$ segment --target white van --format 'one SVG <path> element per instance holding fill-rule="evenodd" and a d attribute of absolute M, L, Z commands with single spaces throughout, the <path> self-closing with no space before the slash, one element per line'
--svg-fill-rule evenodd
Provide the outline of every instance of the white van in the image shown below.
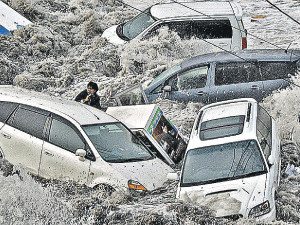
<path fill-rule="evenodd" d="M 13 164 L 22 164 L 33 174 L 45 178 L 65 180 L 72 180 L 93 187 L 103 184 L 117 190 L 121 190 L 126 193 L 140 191 L 152 190 L 162 186 L 167 179 L 167 174 L 174 170 L 153 155 L 148 149 L 124 124 L 98 109 L 76 102 L 48 96 L 44 94 L 10 86 L 0 86 L 0 158 L 6 159 Z"/>
<path fill-rule="evenodd" d="M 156 4 L 147 9 L 129 21 L 118 25 L 115 25 L 105 30 L 101 36 L 105 38 L 110 42 L 114 44 L 123 44 L 133 39 L 146 39 L 157 34 L 158 30 L 163 27 L 167 27 L 170 31 L 174 31 L 183 39 L 189 39 L 193 37 L 207 40 L 205 41 L 209 42 L 226 50 L 238 51 L 247 47 L 247 42 L 246 31 L 243 25 L 242 18 L 242 8 L 238 3 L 232 2 L 206 2 L 164 3 Z"/>
<path fill-rule="evenodd" d="M 280 176 L 280 140 L 274 119 L 253 99 L 237 99 L 211 104 L 206 106 L 201 109 L 198 116 L 195 121 L 191 134 L 180 177 L 177 195 L 181 200 L 188 201 L 198 204 L 207 206 L 212 209 L 217 217 L 231 217 L 235 218 L 248 217 L 254 217 L 259 220 L 268 221 L 272 221 L 276 219 L 275 200 L 275 192 L 279 184 Z M 178 178 L 176 173 L 172 173 L 167 176 L 174 179 Z"/>

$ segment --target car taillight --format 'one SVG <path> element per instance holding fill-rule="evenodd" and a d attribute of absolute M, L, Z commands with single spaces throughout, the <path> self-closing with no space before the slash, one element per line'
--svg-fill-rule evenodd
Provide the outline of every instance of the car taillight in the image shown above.
<path fill-rule="evenodd" d="M 247 47 L 247 38 L 246 37 L 242 37 L 242 49 L 248 48 Z"/>

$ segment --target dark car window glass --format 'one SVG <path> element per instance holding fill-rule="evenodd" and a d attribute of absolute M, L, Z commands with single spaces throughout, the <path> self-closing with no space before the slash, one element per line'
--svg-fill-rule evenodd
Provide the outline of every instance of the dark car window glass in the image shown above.
<path fill-rule="evenodd" d="M 172 74 L 173 74 L 179 71 L 181 68 L 180 64 L 178 64 L 164 71 L 153 80 L 149 85 L 149 87 L 156 84 L 162 80 L 166 78 Z"/>
<path fill-rule="evenodd" d="M 152 24 L 156 21 L 155 18 L 152 17 L 150 13 L 150 9 L 148 9 L 138 15 L 134 18 L 123 25 L 123 35 L 127 37 L 127 38 L 131 40 L 137 36 Z"/>
<path fill-rule="evenodd" d="M 85 145 L 81 138 L 78 135 L 74 129 L 66 124 L 58 120 L 54 119 L 52 121 L 50 130 L 49 135 L 49 142 L 57 146 L 72 152 L 75 153 L 77 149 L 84 149 Z"/>
<path fill-rule="evenodd" d="M 110 124 L 101 124 L 84 126 L 83 128 L 86 133 L 96 149 L 103 159 L 108 162 L 114 162 L 116 163 L 140 161 L 148 160 L 153 158 L 153 156 L 148 150 L 140 141 L 137 137 L 132 134 L 129 130 L 120 123 L 114 123 Z"/>
<path fill-rule="evenodd" d="M 248 140 L 244 141 L 223 144 L 221 145 L 209 146 L 188 151 L 183 169 L 181 186 L 187 186 L 195 184 L 201 184 L 210 183 L 227 180 L 237 179 L 241 177 L 253 176 L 259 174 L 266 173 L 266 168 L 261 153 L 255 140 Z"/>
<path fill-rule="evenodd" d="M 258 129 L 257 132 L 258 141 L 260 145 L 264 155 L 265 155 L 266 158 L 268 158 L 270 154 L 271 153 L 269 144 L 268 144 L 266 139 L 261 133 Z"/>
<path fill-rule="evenodd" d="M 200 20 L 198 21 L 194 21 L 192 25 L 191 34 L 191 36 L 194 36 L 198 38 L 205 39 L 224 38 L 231 38 L 232 36 L 232 28 L 229 20 Z"/>
<path fill-rule="evenodd" d="M 263 80 L 271 80 L 288 78 L 290 74 L 291 75 L 295 75 L 296 71 L 297 71 L 297 67 L 295 62 L 259 62 L 259 65 Z"/>
<path fill-rule="evenodd" d="M 245 116 L 232 116 L 234 117 L 229 117 L 218 119 L 206 121 L 201 124 L 200 131 L 200 139 L 202 140 L 206 140 L 224 137 L 236 135 L 241 134 L 243 130 L 244 124 Z"/>
<path fill-rule="evenodd" d="M 222 118 L 206 121 L 202 123 L 201 124 L 201 130 L 209 129 L 218 127 L 231 125 L 238 124 L 243 124 L 244 122 L 245 116 L 241 115 L 239 116 L 234 116 Z"/>
<path fill-rule="evenodd" d="M 14 114 L 15 115 L 8 120 L 8 124 L 18 129 L 36 137 L 42 139 L 44 127 L 47 117 L 46 115 L 19 107 Z"/>
<path fill-rule="evenodd" d="M 200 67 L 189 70 L 179 75 L 178 76 L 178 83 L 177 85 L 179 90 L 185 90 L 192 89 L 201 88 L 205 87 L 207 79 L 208 70 L 208 66 L 202 66 L 204 67 Z"/>
<path fill-rule="evenodd" d="M 258 115 L 257 115 L 259 120 L 269 129 L 271 129 L 271 118 L 267 111 L 262 107 L 260 106 L 258 106 Z"/>
<path fill-rule="evenodd" d="M 7 102 L 2 102 L 1 100 L 0 105 L 0 122 L 5 122 L 9 116 L 17 106 L 18 105 L 17 103 Z"/>
<path fill-rule="evenodd" d="M 159 29 L 164 28 L 166 28 L 170 31 L 176 32 L 181 39 L 189 39 L 191 36 L 191 22 L 189 21 L 177 21 L 175 22 L 166 22 L 159 24 L 156 26 L 150 31 L 145 35 L 145 38 L 148 38 L 158 35 Z"/>
<path fill-rule="evenodd" d="M 248 62 L 234 62 L 230 63 L 222 63 L 216 64 L 215 77 L 215 85 L 225 85 L 239 83 L 244 83 L 257 81 L 262 80 L 262 79 L 259 72 L 258 66 L 253 62 L 254 63 Z"/>

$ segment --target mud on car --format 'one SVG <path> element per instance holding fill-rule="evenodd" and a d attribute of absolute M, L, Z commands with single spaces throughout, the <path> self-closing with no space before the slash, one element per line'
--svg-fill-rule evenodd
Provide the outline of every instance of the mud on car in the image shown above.
<path fill-rule="evenodd" d="M 180 176 L 180 179 L 175 172 L 168 175 L 170 179 L 179 179 L 177 194 L 177 198 L 197 204 L 207 206 L 212 209 L 217 217 L 225 217 L 229 216 L 234 218 L 251 217 L 264 221 L 272 221 L 276 219 L 275 198 L 275 192 L 278 187 L 280 179 L 280 141 L 276 125 L 274 119 L 253 99 L 235 99 L 212 104 L 203 107 L 200 111 L 194 123 Z"/>
<path fill-rule="evenodd" d="M 167 173 L 173 170 L 170 167 L 152 154 L 150 150 L 122 123 L 104 112 L 92 107 L 77 102 L 51 97 L 47 95 L 11 86 L 0 86 L 0 156 L 13 164 L 22 164 L 31 174 L 49 179 L 70 180 L 93 187 L 103 184 L 126 193 L 152 190 L 162 186 L 167 179 Z"/>

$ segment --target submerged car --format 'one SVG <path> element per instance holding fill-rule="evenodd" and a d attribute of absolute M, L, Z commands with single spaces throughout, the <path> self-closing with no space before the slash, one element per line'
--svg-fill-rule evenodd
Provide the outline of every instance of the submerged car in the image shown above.
<path fill-rule="evenodd" d="M 196 2 L 176 3 L 172 3 L 156 4 L 147 9 L 129 21 L 119 25 L 114 25 L 103 32 L 102 37 L 106 38 L 110 42 L 114 44 L 123 44 L 133 39 L 146 39 L 157 34 L 159 29 L 163 27 L 167 27 L 169 31 L 174 31 L 183 39 L 190 39 L 193 37 L 206 40 L 205 44 L 211 43 L 222 48 L 223 49 L 237 51 L 247 47 L 246 31 L 243 25 L 242 18 L 242 9 L 239 4 L 232 2 Z"/>
<path fill-rule="evenodd" d="M 179 130 L 174 126 L 170 120 L 166 118 L 161 108 L 154 104 L 148 104 L 144 105 L 131 105 L 127 106 L 107 107 L 106 113 L 114 117 L 124 123 L 135 135 L 139 137 L 156 156 L 169 165 L 179 164 L 183 158 L 187 145 L 184 139 L 181 135 Z"/>
<path fill-rule="evenodd" d="M 70 101 L 11 86 L 0 86 L 0 156 L 13 164 L 20 164 L 27 168 L 30 173 L 44 178 L 75 181 L 93 187 L 104 184 L 116 190 L 120 190 L 126 193 L 141 191 L 152 190 L 162 186 L 167 179 L 167 173 L 173 171 L 170 167 L 154 156 L 151 152 L 124 124 L 104 112 L 92 107 L 74 101 Z"/>
<path fill-rule="evenodd" d="M 196 119 L 192 130 L 181 173 L 177 194 L 179 199 L 207 206 L 212 209 L 217 217 L 224 217 L 229 216 L 234 218 L 249 217 L 254 217 L 260 220 L 269 221 L 275 220 L 276 215 L 275 202 L 275 192 L 278 187 L 280 179 L 280 141 L 276 125 L 274 119 L 253 99 L 235 99 L 212 104 L 203 107 L 200 111 Z M 173 179 L 179 179 L 176 173 L 172 173 L 167 176 Z"/>
<path fill-rule="evenodd" d="M 201 102 L 205 104 L 226 100 L 238 98 L 253 98 L 260 101 L 274 91 L 289 86 L 292 82 L 291 76 L 296 74 L 299 70 L 300 62 L 300 50 L 290 50 L 286 51 L 280 50 L 270 50 L 262 49 L 260 50 L 244 50 L 233 54 L 228 52 L 223 52 L 204 54 L 186 60 L 166 70 L 156 77 L 144 90 L 143 96 L 147 97 L 147 101 L 151 102 L 159 98 L 164 98 L 181 102 Z"/>

